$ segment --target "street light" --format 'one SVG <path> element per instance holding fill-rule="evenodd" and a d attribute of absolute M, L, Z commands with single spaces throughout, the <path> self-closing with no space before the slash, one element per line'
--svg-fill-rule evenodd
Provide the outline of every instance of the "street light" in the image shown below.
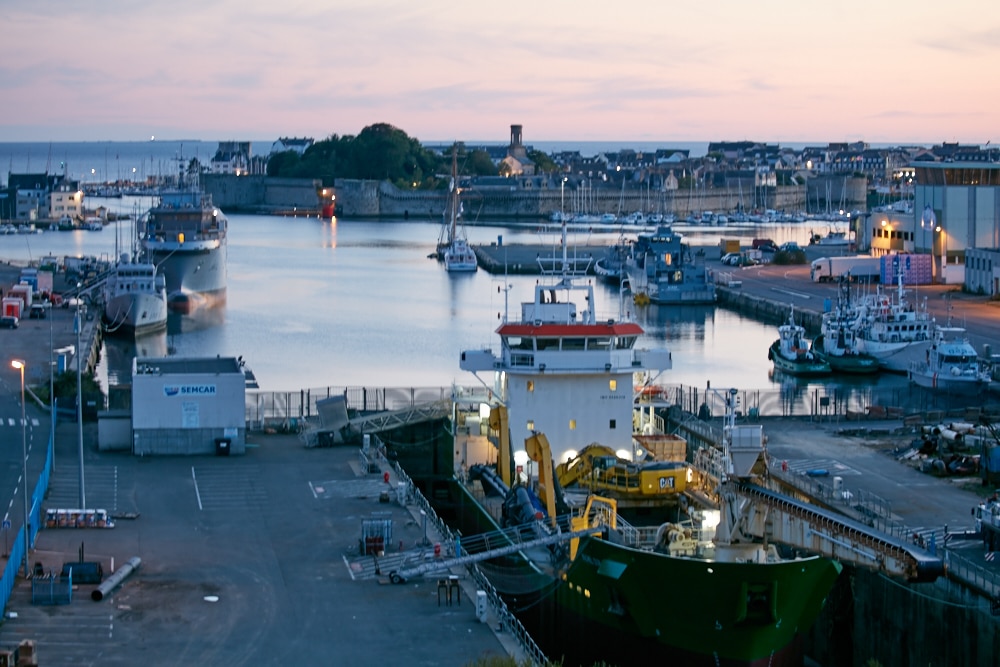
<path fill-rule="evenodd" d="M 941 225 L 937 225 L 934 231 L 940 234 L 939 243 L 940 243 L 941 261 L 941 274 L 940 278 L 942 284 L 946 283 L 946 278 L 945 274 L 946 268 L 946 233 Z"/>
<path fill-rule="evenodd" d="M 77 295 L 77 306 L 74 321 L 74 328 L 76 335 L 77 394 L 78 445 L 79 461 L 79 492 L 80 504 L 79 509 L 86 509 L 85 494 L 84 469 L 83 426 L 82 409 L 82 360 L 81 337 L 82 322 L 80 308 L 82 299 L 79 289 Z"/>
<path fill-rule="evenodd" d="M 30 532 L 28 528 L 28 503 L 27 499 L 28 489 L 28 481 L 26 469 L 26 424 L 25 401 L 25 384 L 24 377 L 25 361 L 16 359 L 11 361 L 11 366 L 20 371 L 21 393 L 22 431 L 22 474 L 24 494 L 23 505 L 24 510 L 23 517 L 24 542 L 23 571 L 24 578 L 28 578 L 28 553 L 30 536 Z"/>
<path fill-rule="evenodd" d="M 54 391 L 53 328 L 53 320 L 51 293 L 50 295 L 47 308 L 50 327 L 49 361 L 50 377 L 50 390 L 49 394 L 50 404 L 50 422 L 51 420 L 50 440 L 52 445 L 51 454 L 51 469 L 55 471 L 55 444 L 56 422 L 56 407 Z"/>
<path fill-rule="evenodd" d="M 564 187 L 568 177 L 563 177 L 560 184 L 560 193 L 561 197 L 560 202 L 560 216 L 561 220 L 565 215 L 564 210 Z"/>

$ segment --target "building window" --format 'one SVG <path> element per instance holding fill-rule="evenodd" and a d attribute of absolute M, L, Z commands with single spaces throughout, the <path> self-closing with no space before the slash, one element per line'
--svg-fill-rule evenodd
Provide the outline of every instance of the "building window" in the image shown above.
<path fill-rule="evenodd" d="M 534 384 L 533 380 L 528 380 L 527 383 L 527 391 L 529 392 L 533 392 L 534 390 Z"/>
<path fill-rule="evenodd" d="M 609 427 L 612 431 L 616 429 L 616 420 L 612 418 L 609 422 Z"/>
<path fill-rule="evenodd" d="M 576 420 L 572 418 L 569 422 L 569 429 L 571 430 L 575 430 L 576 428 Z"/>
<path fill-rule="evenodd" d="M 617 380 L 613 379 L 612 378 L 609 382 L 609 389 L 612 393 L 617 391 Z"/>

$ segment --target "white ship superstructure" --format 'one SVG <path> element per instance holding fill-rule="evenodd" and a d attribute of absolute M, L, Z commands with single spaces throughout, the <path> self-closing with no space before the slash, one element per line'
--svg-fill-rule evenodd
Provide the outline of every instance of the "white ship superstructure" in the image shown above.
<path fill-rule="evenodd" d="M 504 321 L 496 331 L 500 338 L 500 351 L 486 349 L 463 351 L 459 367 L 472 373 L 493 372 L 492 379 L 482 379 L 508 408 L 511 442 L 518 449 L 533 432 L 542 432 L 559 447 L 552 453 L 559 462 L 595 441 L 631 456 L 632 448 L 635 374 L 655 375 L 672 367 L 671 353 L 665 349 L 636 349 L 636 344 L 644 329 L 626 317 L 620 304 L 618 318 L 599 318 L 594 310 L 593 284 L 578 281 L 583 272 L 571 275 L 566 254 L 566 230 L 564 222 L 561 267 L 545 272 L 551 280 L 536 283 L 533 301 L 522 303 L 519 321 Z"/>

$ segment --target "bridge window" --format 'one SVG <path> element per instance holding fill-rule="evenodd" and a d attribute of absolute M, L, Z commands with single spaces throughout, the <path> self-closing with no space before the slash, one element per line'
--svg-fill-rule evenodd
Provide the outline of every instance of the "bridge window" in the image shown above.
<path fill-rule="evenodd" d="M 610 337 L 596 337 L 587 339 L 587 350 L 606 350 L 611 348 L 612 340 Z"/>
<path fill-rule="evenodd" d="M 585 350 L 585 343 L 586 339 L 582 338 L 573 337 L 571 338 L 566 338 L 562 339 L 562 350 Z"/>
<path fill-rule="evenodd" d="M 550 349 L 555 350 L 559 349 L 559 338 L 535 338 L 536 344 L 536 349 L 541 350 Z"/>
<path fill-rule="evenodd" d="M 636 341 L 636 337 L 630 336 L 622 336 L 617 339 L 616 344 L 616 349 L 631 349 L 634 345 Z"/>
<path fill-rule="evenodd" d="M 529 392 L 533 392 L 534 390 L 534 384 L 533 380 L 528 380 L 527 383 L 527 391 Z"/>
<path fill-rule="evenodd" d="M 613 379 L 609 381 L 609 390 L 613 392 L 617 392 L 617 380 Z"/>
<path fill-rule="evenodd" d="M 575 419 L 571 419 L 569 422 L 569 429 L 572 430 L 576 430 L 577 423 Z"/>

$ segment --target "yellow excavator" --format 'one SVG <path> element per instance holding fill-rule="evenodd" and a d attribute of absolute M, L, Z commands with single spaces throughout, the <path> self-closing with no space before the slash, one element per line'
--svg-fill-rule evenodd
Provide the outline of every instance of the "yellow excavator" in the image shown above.
<path fill-rule="evenodd" d="M 574 457 L 556 467 L 556 478 L 563 488 L 575 486 L 618 499 L 653 500 L 682 494 L 692 480 L 693 474 L 689 465 L 682 461 L 657 461 L 636 463 L 619 458 L 610 448 L 595 443 L 585 447 Z"/>

